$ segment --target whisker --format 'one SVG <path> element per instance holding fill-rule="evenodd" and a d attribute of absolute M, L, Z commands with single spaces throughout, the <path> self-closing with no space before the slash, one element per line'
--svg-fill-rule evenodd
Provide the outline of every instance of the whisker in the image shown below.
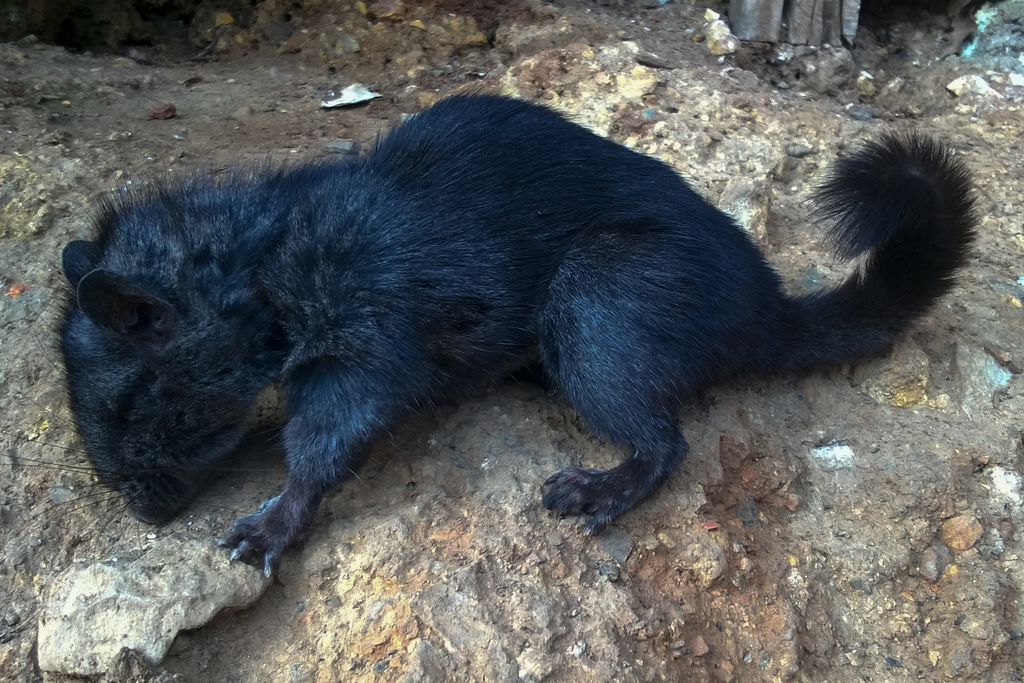
<path fill-rule="evenodd" d="M 267 428 L 252 432 L 247 432 L 243 438 L 243 442 L 248 439 L 255 437 L 264 436 L 271 433 L 275 432 L 279 432 L 283 430 L 283 425 L 275 425 L 277 426 L 267 427 Z"/>
<path fill-rule="evenodd" d="M 36 343 L 38 349 L 44 358 L 50 365 L 54 369 L 63 375 L 64 371 L 64 367 L 62 363 L 58 363 L 52 358 L 48 352 L 52 347 L 48 349 L 47 345 L 43 344 L 42 340 L 38 333 L 38 328 L 34 325 L 28 325 L 28 332 Z"/>
<path fill-rule="evenodd" d="M 117 498 L 117 492 L 97 487 L 97 490 L 84 494 L 68 501 L 58 502 L 50 500 L 44 505 L 32 511 L 28 518 L 33 521 L 45 514 L 51 514 L 56 510 L 66 516 L 90 508 L 94 508 L 107 501 Z M 79 503 L 73 507 L 66 507 L 74 503 Z"/>
<path fill-rule="evenodd" d="M 233 506 L 221 505 L 202 499 L 210 496 L 203 496 L 191 503 L 192 507 L 196 506 L 220 512 L 229 512 L 236 514 L 239 512 L 237 508 Z"/>
<path fill-rule="evenodd" d="M 49 415 L 50 419 L 63 427 L 74 429 L 74 425 L 72 421 L 60 414 L 54 409 L 43 404 L 33 396 L 29 395 L 24 392 L 20 392 L 15 396 L 19 399 L 28 401 L 41 411 Z"/>
<path fill-rule="evenodd" d="M 25 464 L 30 467 L 38 469 L 47 469 L 59 471 L 64 471 L 94 474 L 95 470 L 91 465 L 68 463 L 59 463 L 37 458 L 32 458 L 16 454 L 11 454 L 8 456 L 13 464 Z"/>

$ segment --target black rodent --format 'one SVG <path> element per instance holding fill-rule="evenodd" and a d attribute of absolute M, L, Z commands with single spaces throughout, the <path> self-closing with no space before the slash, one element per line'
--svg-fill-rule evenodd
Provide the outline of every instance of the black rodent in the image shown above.
<path fill-rule="evenodd" d="M 63 251 L 63 269 L 74 290 L 61 335 L 72 409 L 94 466 L 104 481 L 121 492 L 138 518 L 155 522 L 171 518 L 185 507 L 241 438 L 259 389 L 277 379 L 285 388 L 290 417 L 283 434 L 289 468 L 286 489 L 253 515 L 237 520 L 225 539 L 236 555 L 272 571 L 282 551 L 310 519 L 325 492 L 352 473 L 369 441 L 414 407 L 503 377 L 534 358 L 594 432 L 629 449 L 629 457 L 609 472 L 571 467 L 545 481 L 543 504 L 560 513 L 590 515 L 585 531 L 594 534 L 661 485 L 688 450 L 677 422 L 678 405 L 713 380 L 738 373 L 780 371 L 848 360 L 885 346 L 951 286 L 974 236 L 970 174 L 941 146 L 921 136 L 887 137 L 840 161 L 819 195 L 819 211 L 836 221 L 830 239 L 841 257 L 867 254 L 865 266 L 836 289 L 790 298 L 756 247 L 728 217 L 705 202 L 665 164 L 605 140 L 542 106 L 489 95 L 448 98 L 392 131 L 363 159 L 217 177 L 206 175 L 113 196 L 102 213 L 95 242 L 72 242 Z"/>

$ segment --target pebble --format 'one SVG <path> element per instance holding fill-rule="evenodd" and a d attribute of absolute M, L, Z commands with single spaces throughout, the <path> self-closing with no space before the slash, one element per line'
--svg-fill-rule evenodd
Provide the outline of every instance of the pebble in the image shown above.
<path fill-rule="evenodd" d="M 682 554 L 682 565 L 693 572 L 697 583 L 703 587 L 707 587 L 724 573 L 728 565 L 724 551 L 711 537 L 699 537 L 696 541 L 687 546 Z"/>
<path fill-rule="evenodd" d="M 1002 99 L 1002 95 L 992 88 L 984 78 L 978 75 L 973 74 L 960 77 L 950 82 L 945 88 L 959 97 L 965 94 L 973 94 Z"/>
<path fill-rule="evenodd" d="M 151 109 L 149 115 L 151 119 L 169 119 L 176 116 L 176 108 L 174 104 L 170 103 L 166 103 L 166 104 L 155 106 Z"/>
<path fill-rule="evenodd" d="M 809 155 L 815 150 L 807 144 L 799 143 L 789 145 L 786 149 L 786 154 L 791 157 L 798 158 L 802 158 Z"/>
<path fill-rule="evenodd" d="M 854 119 L 860 121 L 868 121 L 876 119 L 880 117 L 881 113 L 879 109 L 865 105 L 855 104 L 848 107 L 847 112 Z"/>
<path fill-rule="evenodd" d="M 947 520 L 942 525 L 940 535 L 942 541 L 949 549 L 962 552 L 972 548 L 982 535 L 983 528 L 980 522 L 972 515 L 961 515 Z"/>
<path fill-rule="evenodd" d="M 939 544 L 935 544 L 923 552 L 920 560 L 919 569 L 920 575 L 927 581 L 934 584 L 942 575 L 949 562 L 950 553 L 947 547 Z"/>
<path fill-rule="evenodd" d="M 598 573 L 609 581 L 613 583 L 619 580 L 620 576 L 620 569 L 618 563 L 605 561 L 598 564 Z"/>
<path fill-rule="evenodd" d="M 543 649 L 534 647 L 526 647 L 517 659 L 519 670 L 519 679 L 527 680 L 542 681 L 553 673 L 556 663 L 555 659 Z"/>
<path fill-rule="evenodd" d="M 51 490 L 49 494 L 52 501 L 59 504 L 68 502 L 74 500 L 75 494 L 67 488 L 58 487 Z"/>
<path fill-rule="evenodd" d="M 636 544 L 631 535 L 621 529 L 612 527 L 607 529 L 599 536 L 601 544 L 604 550 L 621 566 L 625 565 Z"/>
<path fill-rule="evenodd" d="M 757 525 L 759 521 L 759 515 L 757 505 L 753 498 L 749 496 L 746 496 L 740 500 L 737 506 L 736 514 L 742 523 L 744 527 L 752 527 Z"/>
<path fill-rule="evenodd" d="M 720 19 L 718 14 L 708 9 L 705 14 L 705 19 L 709 21 L 705 28 L 706 44 L 710 54 L 719 55 L 731 54 L 737 52 L 740 46 L 740 40 L 732 34 L 728 26 Z"/>
<path fill-rule="evenodd" d="M 873 77 L 869 72 L 862 71 L 856 81 L 856 86 L 859 93 L 865 97 L 870 97 L 874 96 L 877 90 L 874 81 Z"/>
<path fill-rule="evenodd" d="M 353 151 L 355 147 L 355 143 L 350 140 L 337 140 L 326 143 L 325 148 L 329 153 L 340 154 L 347 154 Z"/>

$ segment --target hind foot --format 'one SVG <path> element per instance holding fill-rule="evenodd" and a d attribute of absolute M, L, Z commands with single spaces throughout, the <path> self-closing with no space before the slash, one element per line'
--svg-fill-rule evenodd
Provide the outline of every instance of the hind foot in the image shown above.
<path fill-rule="evenodd" d="M 592 516 L 583 529 L 585 534 L 592 535 L 599 533 L 615 518 L 628 510 L 643 496 L 618 473 L 611 471 L 602 471 L 571 466 L 551 476 L 543 485 L 543 504 L 547 509 L 563 514 Z"/>

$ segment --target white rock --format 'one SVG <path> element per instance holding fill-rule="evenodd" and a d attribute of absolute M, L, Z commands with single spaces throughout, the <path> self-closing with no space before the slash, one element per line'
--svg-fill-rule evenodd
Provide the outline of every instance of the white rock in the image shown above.
<path fill-rule="evenodd" d="M 1003 98 L 1001 94 L 991 88 L 985 79 L 977 75 L 966 75 L 958 78 L 948 84 L 946 88 L 957 96 L 961 96 L 966 93 L 970 93 L 999 98 Z"/>
<path fill-rule="evenodd" d="M 98 563 L 71 569 L 56 583 L 40 618 L 38 637 L 38 662 L 41 670 L 77 676 L 92 676 L 106 672 L 122 648 L 137 649 L 150 664 L 159 664 L 179 631 L 198 628 L 226 608 L 240 608 L 255 602 L 272 581 L 256 568 L 229 560 L 229 553 L 213 543 L 167 537 L 134 562 L 119 564 Z"/>
<path fill-rule="evenodd" d="M 998 466 L 993 466 L 989 471 L 992 481 L 994 491 L 1001 496 L 1005 498 L 1018 507 L 1024 504 L 1024 483 L 1020 474 L 1003 468 Z"/>
<path fill-rule="evenodd" d="M 835 444 L 811 449 L 810 454 L 827 469 L 836 469 L 852 467 L 855 459 L 855 453 L 848 445 L 842 444 Z"/>

